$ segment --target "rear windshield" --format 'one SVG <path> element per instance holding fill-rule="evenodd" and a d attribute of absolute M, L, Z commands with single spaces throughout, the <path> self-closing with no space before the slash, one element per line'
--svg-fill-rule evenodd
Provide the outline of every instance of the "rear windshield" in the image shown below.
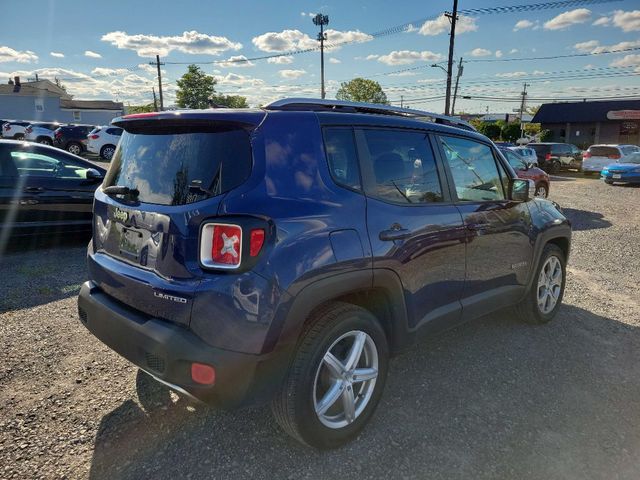
<path fill-rule="evenodd" d="M 599 146 L 593 146 L 588 149 L 592 156 L 602 156 L 606 157 L 611 156 L 619 156 L 620 154 L 619 150 L 615 147 Z"/>
<path fill-rule="evenodd" d="M 125 186 L 138 192 L 135 200 L 144 203 L 167 205 L 181 205 L 195 202 L 224 193 L 239 185 L 248 178 L 251 168 L 251 155 L 249 134 L 245 131 L 237 128 L 212 130 L 208 128 L 198 127 L 172 127 L 170 131 L 141 131 L 137 133 L 124 132 L 107 173 L 103 186 Z"/>

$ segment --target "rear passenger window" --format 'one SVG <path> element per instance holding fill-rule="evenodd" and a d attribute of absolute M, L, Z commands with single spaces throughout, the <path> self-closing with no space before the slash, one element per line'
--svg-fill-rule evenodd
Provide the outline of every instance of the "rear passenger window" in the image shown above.
<path fill-rule="evenodd" d="M 424 133 L 395 130 L 385 130 L 367 129 L 362 131 L 364 144 L 372 173 L 372 177 L 365 186 L 365 191 L 369 196 L 398 203 L 422 203 L 441 202 L 443 199 L 441 186 L 435 160 L 428 136 Z"/>
<path fill-rule="evenodd" d="M 465 201 L 485 201 L 504 200 L 505 196 L 500 174 L 494 157 L 491 148 L 487 145 L 466 139 L 451 137 L 439 137 L 453 178 L 458 199 Z"/>
<path fill-rule="evenodd" d="M 326 153 L 330 171 L 335 182 L 340 185 L 359 190 L 361 188 L 357 154 L 354 141 L 353 130 L 350 128 L 332 128 L 324 128 L 324 137 Z"/>

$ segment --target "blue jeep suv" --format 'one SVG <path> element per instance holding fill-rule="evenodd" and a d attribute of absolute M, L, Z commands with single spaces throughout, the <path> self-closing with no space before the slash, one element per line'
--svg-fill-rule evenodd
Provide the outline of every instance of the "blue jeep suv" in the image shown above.
<path fill-rule="evenodd" d="M 570 224 L 555 203 L 533 197 L 531 181 L 518 179 L 491 141 L 455 119 L 418 111 L 380 105 L 288 98 L 259 109 L 225 109 L 133 114 L 112 121 L 125 130 L 102 186 L 95 193 L 92 243 L 88 247 L 89 278 L 79 294 L 79 316 L 83 324 L 100 340 L 160 382 L 185 395 L 225 408 L 269 402 L 278 423 L 299 441 L 320 448 L 338 447 L 356 436 L 371 417 L 382 395 L 390 357 L 420 339 L 508 306 L 525 322 L 542 324 L 554 318 L 562 300 L 571 233 Z"/>

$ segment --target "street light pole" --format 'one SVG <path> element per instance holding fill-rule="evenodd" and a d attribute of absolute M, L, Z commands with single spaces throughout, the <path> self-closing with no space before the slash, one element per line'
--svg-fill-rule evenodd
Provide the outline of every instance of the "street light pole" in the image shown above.
<path fill-rule="evenodd" d="M 313 23 L 318 26 L 320 26 L 320 31 L 316 39 L 320 42 L 321 60 L 321 98 L 324 99 L 326 95 L 325 89 L 324 72 L 324 42 L 327 38 L 327 36 L 324 32 L 324 26 L 329 24 L 329 16 L 318 13 L 313 19 Z"/>
<path fill-rule="evenodd" d="M 449 47 L 448 57 L 447 76 L 446 90 L 445 109 L 445 115 L 449 115 L 450 113 L 451 88 L 452 78 L 452 73 L 454 49 L 455 33 L 457 18 L 458 0 L 453 0 L 453 9 L 451 13 L 447 12 L 444 14 L 451 20 L 451 25 Z"/>

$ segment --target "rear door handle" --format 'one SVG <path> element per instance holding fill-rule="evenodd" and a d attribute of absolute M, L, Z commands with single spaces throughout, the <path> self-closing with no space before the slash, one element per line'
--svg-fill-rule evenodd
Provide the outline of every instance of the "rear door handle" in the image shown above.
<path fill-rule="evenodd" d="M 44 191 L 45 189 L 42 187 L 25 187 L 24 190 L 24 192 L 31 193 L 40 193 Z"/>
<path fill-rule="evenodd" d="M 407 238 L 411 236 L 411 231 L 400 227 L 401 228 L 393 228 L 386 230 L 381 231 L 379 234 L 379 239 L 382 241 L 393 241 L 402 240 Z"/>

